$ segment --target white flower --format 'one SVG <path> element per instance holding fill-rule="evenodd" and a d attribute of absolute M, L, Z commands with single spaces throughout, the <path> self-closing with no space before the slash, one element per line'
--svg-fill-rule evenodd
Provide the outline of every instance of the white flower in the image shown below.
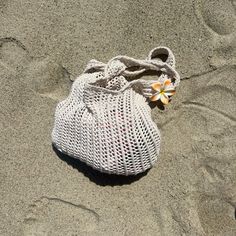
<path fill-rule="evenodd" d="M 175 88 L 171 82 L 171 80 L 170 79 L 166 79 L 163 83 L 157 82 L 153 83 L 151 86 L 154 91 L 155 91 L 153 95 L 150 98 L 151 101 L 154 101 L 161 100 L 162 103 L 166 105 L 167 104 L 169 103 L 170 99 L 170 97 L 174 95 L 175 93 Z"/>

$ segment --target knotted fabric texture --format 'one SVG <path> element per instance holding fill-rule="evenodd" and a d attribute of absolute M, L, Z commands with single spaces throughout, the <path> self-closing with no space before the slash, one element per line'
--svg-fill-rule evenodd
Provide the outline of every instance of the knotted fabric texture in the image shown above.
<path fill-rule="evenodd" d="M 144 171 L 152 167 L 158 158 L 160 147 L 160 133 L 156 125 L 151 118 L 151 109 L 148 103 L 148 90 L 154 81 L 160 81 L 167 77 L 171 79 L 173 85 L 178 86 L 180 79 L 178 74 L 175 70 L 175 61 L 173 53 L 167 47 L 159 47 L 153 49 L 149 54 L 146 60 L 138 60 L 125 56 L 118 56 L 112 59 L 106 64 L 92 59 L 88 64 L 83 74 L 78 77 L 74 82 L 70 93 L 68 97 L 57 105 L 55 115 L 55 121 L 52 136 L 52 142 L 57 149 L 64 153 L 80 160 L 95 169 L 105 173 L 121 175 L 135 175 Z M 155 80 L 150 80 L 135 79 L 139 76 L 148 71 L 156 72 L 158 75 Z M 165 59 L 161 58 L 164 54 Z"/>

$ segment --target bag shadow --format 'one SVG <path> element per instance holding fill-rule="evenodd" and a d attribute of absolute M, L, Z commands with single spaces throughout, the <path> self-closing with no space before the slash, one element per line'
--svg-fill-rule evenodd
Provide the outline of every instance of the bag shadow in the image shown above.
<path fill-rule="evenodd" d="M 88 177 L 90 181 L 91 181 L 101 186 L 109 186 L 126 185 L 130 184 L 136 181 L 137 181 L 143 177 L 148 173 L 150 169 L 149 169 L 142 173 L 136 175 L 126 176 L 111 174 L 102 173 L 94 169 L 78 159 L 72 157 L 63 153 L 59 150 L 52 144 L 52 146 L 53 150 L 56 154 L 61 160 L 66 162 L 69 165 L 76 169 L 80 172 L 84 174 L 84 176 Z"/>

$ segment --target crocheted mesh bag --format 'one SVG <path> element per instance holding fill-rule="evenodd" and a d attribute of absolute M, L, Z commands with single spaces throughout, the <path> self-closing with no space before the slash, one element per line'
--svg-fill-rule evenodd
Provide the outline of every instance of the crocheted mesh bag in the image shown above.
<path fill-rule="evenodd" d="M 158 157 L 160 148 L 160 133 L 156 125 L 151 118 L 151 109 L 148 103 L 150 98 L 154 93 L 152 86 L 155 82 L 161 83 L 169 78 L 174 89 L 179 83 L 179 74 L 174 70 L 175 62 L 173 54 L 168 48 L 163 47 L 159 47 L 152 50 L 146 60 L 138 60 L 125 56 L 118 56 L 112 59 L 106 64 L 92 59 L 88 64 L 83 74 L 77 78 L 74 82 L 69 96 L 57 105 L 55 115 L 55 121 L 52 136 L 52 140 L 54 145 L 59 151 L 78 159 L 97 170 L 107 173 L 122 175 L 134 175 L 144 171 L 152 167 Z M 148 71 L 156 72 L 159 75 L 156 80 L 130 79 Z M 158 57 L 162 54 L 166 56 L 165 62 Z"/>

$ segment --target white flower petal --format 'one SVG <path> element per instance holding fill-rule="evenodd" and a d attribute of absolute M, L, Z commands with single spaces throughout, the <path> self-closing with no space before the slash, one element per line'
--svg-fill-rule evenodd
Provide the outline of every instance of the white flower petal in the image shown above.
<path fill-rule="evenodd" d="M 173 96 L 174 95 L 176 91 L 174 90 L 169 90 L 167 91 L 166 91 L 163 93 L 167 96 Z"/>
<path fill-rule="evenodd" d="M 160 99 L 161 98 L 161 94 L 159 93 L 157 94 L 156 94 L 150 97 L 151 102 L 152 101 L 156 101 Z"/>
<path fill-rule="evenodd" d="M 151 85 L 151 86 L 153 89 L 154 90 L 159 92 L 161 88 L 161 83 L 160 82 L 156 82 Z"/>
<path fill-rule="evenodd" d="M 161 102 L 165 105 L 167 105 L 169 103 L 169 99 L 168 96 L 167 96 L 164 94 L 162 94 L 161 97 Z"/>

